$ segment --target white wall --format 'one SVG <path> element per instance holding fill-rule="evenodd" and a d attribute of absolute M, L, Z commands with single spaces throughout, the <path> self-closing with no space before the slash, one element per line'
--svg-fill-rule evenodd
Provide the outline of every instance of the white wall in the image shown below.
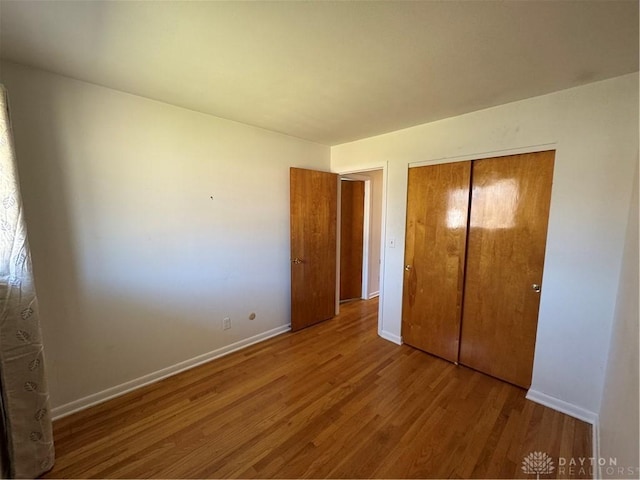
<path fill-rule="evenodd" d="M 608 359 L 602 402 L 599 419 L 600 447 L 600 456 L 607 459 L 616 458 L 619 466 L 625 469 L 621 472 L 606 465 L 602 470 L 603 477 L 614 478 L 638 478 L 640 473 L 639 410 L 639 324 L 639 263 L 638 238 L 639 220 L 638 171 L 634 178 L 634 192 L 630 206 L 622 268 Z"/>
<path fill-rule="evenodd" d="M 221 348 L 289 324 L 290 265 L 289 260 L 289 166 L 329 170 L 330 148 L 14 64 L 2 64 L 1 79 L 8 88 L 25 209 L 39 297 L 52 404 L 58 414 L 105 396 L 96 393 Z M 233 329 L 221 331 L 221 319 L 230 315 Z M 247 320 L 251 311 L 257 314 L 256 321 Z"/>
<path fill-rule="evenodd" d="M 557 149 L 532 390 L 544 394 L 537 397 L 591 421 L 600 408 L 609 339 L 616 300 L 631 190 L 630 181 L 638 149 L 638 75 L 633 74 L 472 113 L 334 147 L 331 153 L 331 163 L 333 171 L 356 171 L 388 162 L 386 230 L 383 276 L 382 334 L 387 338 L 400 336 L 407 173 L 409 164 L 447 159 L 472 159 L 500 154 L 539 150 L 541 145 Z M 390 239 L 396 239 L 396 248 L 387 248 Z"/>

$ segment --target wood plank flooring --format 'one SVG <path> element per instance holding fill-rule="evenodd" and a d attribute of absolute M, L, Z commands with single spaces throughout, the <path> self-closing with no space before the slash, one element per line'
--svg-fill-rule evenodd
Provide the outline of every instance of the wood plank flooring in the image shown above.
<path fill-rule="evenodd" d="M 396 345 L 377 337 L 377 299 L 342 304 L 340 317 L 295 333 L 284 334 L 53 423 L 58 462 L 45 478 L 536 478 L 521 471 L 523 458 L 531 452 L 544 452 L 552 457 L 556 470 L 543 478 L 590 477 L 592 472 L 559 470 L 558 457 L 592 457 L 590 425 L 524 399 L 525 391 L 464 367 L 454 365 L 407 346 Z"/>

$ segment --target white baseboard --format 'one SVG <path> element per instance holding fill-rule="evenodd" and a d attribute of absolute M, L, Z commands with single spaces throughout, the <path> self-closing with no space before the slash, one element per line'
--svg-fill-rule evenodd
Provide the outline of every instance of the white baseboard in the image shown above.
<path fill-rule="evenodd" d="M 595 413 L 559 399 L 535 390 L 531 389 L 527 392 L 526 398 L 527 399 L 548 407 L 593 425 L 597 424 L 598 415 Z"/>
<path fill-rule="evenodd" d="M 379 296 L 379 291 L 375 291 L 370 293 L 368 298 L 371 299 L 372 299 Z"/>
<path fill-rule="evenodd" d="M 96 405 L 171 376 L 229 354 L 291 330 L 290 324 L 278 327 L 195 357 L 118 385 L 59 406 L 52 408 L 52 418 L 56 420 Z"/>
<path fill-rule="evenodd" d="M 378 335 L 388 341 L 395 343 L 399 345 L 402 345 L 402 341 L 401 337 L 391 333 L 384 330 L 378 330 Z"/>

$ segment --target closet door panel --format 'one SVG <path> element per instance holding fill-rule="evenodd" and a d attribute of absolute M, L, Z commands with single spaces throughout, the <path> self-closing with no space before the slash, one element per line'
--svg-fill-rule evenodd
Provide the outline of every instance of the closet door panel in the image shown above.
<path fill-rule="evenodd" d="M 467 254 L 467 260 L 460 354 L 460 362 L 473 368 L 525 388 L 530 386 L 531 380 L 544 261 L 554 161 L 554 151 L 543 152 L 474 161 Z"/>
<path fill-rule="evenodd" d="M 460 162 L 413 168 L 409 169 L 407 209 L 407 221 L 405 251 L 405 268 L 403 296 L 402 338 L 405 343 L 453 362 L 458 361 L 467 225 L 471 162 Z"/>

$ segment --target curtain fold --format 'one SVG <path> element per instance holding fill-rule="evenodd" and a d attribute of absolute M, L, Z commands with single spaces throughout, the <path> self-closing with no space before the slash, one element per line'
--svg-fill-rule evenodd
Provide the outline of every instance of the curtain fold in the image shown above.
<path fill-rule="evenodd" d="M 0 466 L 3 477 L 22 478 L 35 478 L 53 467 L 54 453 L 48 393 L 45 376 L 43 351 L 36 295 L 17 172 L 6 90 L 0 84 L 0 307 L 0 402 L 1 414 L 0 427 L 4 453 L 0 452 Z"/>

